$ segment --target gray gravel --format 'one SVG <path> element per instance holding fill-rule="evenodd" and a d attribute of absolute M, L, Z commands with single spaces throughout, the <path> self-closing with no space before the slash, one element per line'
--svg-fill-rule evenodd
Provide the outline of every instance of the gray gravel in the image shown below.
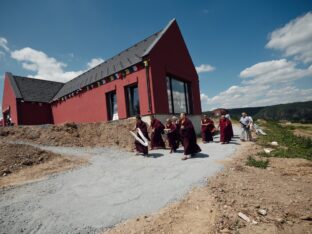
<path fill-rule="evenodd" d="M 205 182 L 207 177 L 214 175 L 223 166 L 215 161 L 222 160 L 232 155 L 239 143 L 236 138 L 233 144 L 221 145 L 216 143 L 200 144 L 203 152 L 196 157 L 186 161 L 182 161 L 182 148 L 176 153 L 171 155 L 165 150 L 159 150 L 151 151 L 150 157 L 134 156 L 134 154 L 110 148 L 49 147 L 45 146 L 39 147 L 55 152 L 77 156 L 86 155 L 90 156 L 91 165 L 74 170 L 54 175 L 43 181 L 36 182 L 15 188 L 0 190 L 0 233 L 93 233 L 112 226 L 124 220 L 145 214 L 155 212 L 169 203 L 182 198 L 192 187 L 201 185 Z M 238 128 L 233 130 L 238 133 Z M 219 141 L 218 136 L 214 140 Z"/>

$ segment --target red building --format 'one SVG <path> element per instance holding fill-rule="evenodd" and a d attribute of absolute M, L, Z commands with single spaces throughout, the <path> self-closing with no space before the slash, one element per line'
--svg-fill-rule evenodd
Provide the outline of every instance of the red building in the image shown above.
<path fill-rule="evenodd" d="M 15 76 L 10 73 L 5 73 L 2 109 L 5 122 L 9 119 L 16 125 L 25 125 L 72 122 L 80 123 L 106 121 L 118 119 L 124 119 L 139 114 L 143 116 L 154 114 L 163 119 L 170 115 L 177 114 L 183 112 L 189 113 L 192 118 L 201 114 L 201 108 L 198 76 L 191 58 L 179 28 L 175 20 L 171 20 L 164 29 L 152 35 L 66 83 L 61 83 L 50 81 Z"/>

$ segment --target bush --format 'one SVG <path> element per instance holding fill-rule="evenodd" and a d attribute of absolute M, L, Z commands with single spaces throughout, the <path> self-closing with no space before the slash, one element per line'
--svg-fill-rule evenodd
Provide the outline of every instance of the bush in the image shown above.
<path fill-rule="evenodd" d="M 269 160 L 257 160 L 251 156 L 250 155 L 247 159 L 246 165 L 255 167 L 263 169 L 267 168 L 268 164 L 269 164 Z"/>

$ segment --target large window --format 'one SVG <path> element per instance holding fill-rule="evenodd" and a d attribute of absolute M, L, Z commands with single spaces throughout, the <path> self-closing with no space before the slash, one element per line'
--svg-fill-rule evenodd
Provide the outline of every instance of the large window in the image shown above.
<path fill-rule="evenodd" d="M 106 94 L 107 102 L 108 116 L 109 120 L 117 120 L 118 118 L 118 114 L 117 99 L 116 92 L 114 91 Z"/>
<path fill-rule="evenodd" d="M 136 83 L 135 85 L 133 85 L 126 87 L 126 94 L 127 108 L 128 116 L 134 116 L 138 114 L 140 114 L 140 107 L 139 100 L 138 87 Z"/>
<path fill-rule="evenodd" d="M 186 82 L 180 81 L 171 77 L 167 76 L 167 90 L 168 98 L 169 112 L 172 113 L 180 113 L 184 112 L 186 113 L 190 113 L 192 112 L 190 102 L 190 96 L 188 84 Z"/>

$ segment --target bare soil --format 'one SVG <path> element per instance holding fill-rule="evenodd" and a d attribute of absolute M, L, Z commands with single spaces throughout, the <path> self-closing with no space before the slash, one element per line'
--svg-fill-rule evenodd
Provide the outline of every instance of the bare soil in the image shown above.
<path fill-rule="evenodd" d="M 107 123 L 93 123 L 83 124 L 67 123 L 60 125 L 23 126 L 7 127 L 0 128 L 0 138 L 13 141 L 18 140 L 24 140 L 40 144 L 56 146 L 80 146 L 82 147 L 89 146 L 93 147 L 98 146 L 117 146 L 131 151 L 133 144 L 133 137 L 129 134 L 129 130 L 133 129 L 135 123 L 135 119 L 126 119 L 128 120 L 115 121 Z"/>
<path fill-rule="evenodd" d="M 70 169 L 83 164 L 87 162 L 87 159 L 67 157 L 37 148 L 29 145 L 8 143 L 0 140 L 0 187 L 5 187 L 15 185 L 20 185 L 35 180 L 42 179 L 46 176 L 54 173 Z"/>
<path fill-rule="evenodd" d="M 208 181 L 206 186 L 192 190 L 182 201 L 168 206 L 157 213 L 150 216 L 144 216 L 124 222 L 105 232 L 110 234 L 121 233 L 260 233 L 312 233 L 312 162 L 304 159 L 269 158 L 270 165 L 266 170 L 244 165 L 249 154 L 262 150 L 262 148 L 253 143 L 244 143 L 234 158 L 222 162 L 225 166 L 224 170 Z M 238 216 L 239 211 L 245 214 L 251 221 L 247 222 Z M 259 214 L 259 209 L 265 210 L 267 214 L 263 215 Z"/>

